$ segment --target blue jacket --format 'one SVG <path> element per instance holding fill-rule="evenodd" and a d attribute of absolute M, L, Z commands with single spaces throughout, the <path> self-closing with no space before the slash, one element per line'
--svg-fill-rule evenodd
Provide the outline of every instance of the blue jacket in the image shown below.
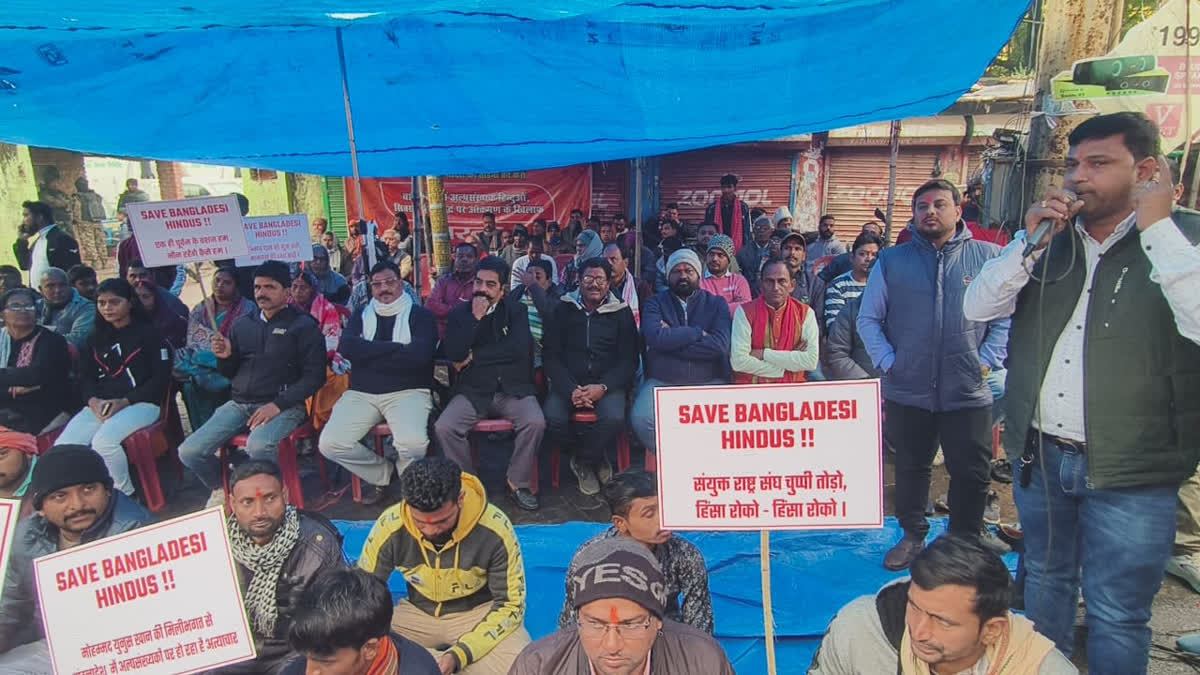
<path fill-rule="evenodd" d="M 975 240 L 961 220 L 953 237 L 939 251 L 918 232 L 909 242 L 881 251 L 863 293 L 857 328 L 874 365 L 883 372 L 882 392 L 885 400 L 936 412 L 991 406 L 992 396 L 982 374 L 982 365 L 999 366 L 980 359 L 981 347 L 988 355 L 988 361 L 996 360 L 997 344 L 986 343 L 990 324 L 966 320 L 963 311 L 963 298 L 968 284 L 987 260 L 997 256 L 1001 249 L 994 244 Z M 991 342 L 1006 341 L 1008 320 L 996 321 Z"/>
<path fill-rule="evenodd" d="M 390 328 L 383 340 L 378 333 L 374 341 L 363 338 L 363 313 L 372 307 L 369 303 L 355 310 L 342 334 L 338 350 L 350 363 L 350 389 L 370 394 L 381 394 L 410 389 L 428 389 L 433 379 L 434 353 L 437 343 L 437 329 L 432 313 L 414 302 L 408 318 L 411 340 L 408 344 L 399 344 L 391 341 Z"/>
<path fill-rule="evenodd" d="M 5 579 L 0 611 L 0 655 L 20 645 L 43 639 L 44 635 L 34 578 L 33 560 L 60 550 L 58 529 L 40 514 L 36 513 L 18 523 L 12 544 L 13 548 Z M 91 527 L 83 533 L 81 543 L 85 544 L 142 527 L 152 522 L 152 517 L 140 504 L 127 497 L 118 490 L 112 490 L 108 506 Z"/>
<path fill-rule="evenodd" d="M 687 301 L 686 310 L 672 291 L 667 290 L 650 297 L 642 310 L 641 325 L 646 344 L 645 373 L 647 378 L 663 381 L 670 385 L 690 385 L 706 383 L 715 380 L 728 381 L 730 373 L 729 357 L 732 318 L 726 302 L 721 298 L 699 288 Z M 664 320 L 669 327 L 662 327 Z"/>

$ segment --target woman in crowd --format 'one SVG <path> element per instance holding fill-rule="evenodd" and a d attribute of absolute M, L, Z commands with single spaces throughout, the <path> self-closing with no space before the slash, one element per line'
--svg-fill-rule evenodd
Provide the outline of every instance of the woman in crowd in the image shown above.
<path fill-rule="evenodd" d="M 243 316 L 251 315 L 258 310 L 252 301 L 241 296 L 238 289 L 236 271 L 232 268 L 225 267 L 215 270 L 212 279 L 212 295 L 194 307 L 189 315 L 185 348 L 176 355 L 174 370 L 176 378 L 182 382 L 181 390 L 192 429 L 198 428 L 211 417 L 214 411 L 229 398 L 230 380 L 219 373 L 216 357 L 211 350 L 212 338 L 216 333 L 228 338 L 235 322 Z M 216 319 L 215 327 L 210 316 Z"/>
<path fill-rule="evenodd" d="M 137 295 L 155 327 L 163 338 L 176 350 L 184 346 L 188 325 L 187 320 L 169 308 L 159 297 L 160 289 L 151 281 L 142 279 L 134 285 Z"/>
<path fill-rule="evenodd" d="M 321 243 L 329 254 L 330 264 L 330 268 L 345 277 L 349 276 L 353 260 L 347 250 L 338 242 L 336 233 L 331 230 L 327 230 L 322 236 Z"/>
<path fill-rule="evenodd" d="M 576 239 L 576 251 L 574 259 L 570 261 L 564 269 L 561 285 L 565 293 L 572 293 L 580 287 L 579 272 L 582 263 L 592 258 L 602 257 L 604 245 L 598 233 L 592 230 L 583 230 Z"/>
<path fill-rule="evenodd" d="M 80 356 L 80 386 L 86 406 L 70 420 L 58 440 L 59 444 L 89 445 L 104 458 L 115 487 L 127 495 L 134 492 L 122 441 L 134 432 L 152 424 L 160 418 L 160 407 L 165 401 L 171 369 L 171 350 L 156 328 L 133 287 L 123 279 L 109 279 L 100 284 L 97 293 L 97 313 L 92 331 Z"/>
<path fill-rule="evenodd" d="M 0 306 L 3 310 L 4 327 L 0 331 L 0 410 L 11 411 L 12 426 L 18 431 L 37 435 L 45 430 L 67 408 L 69 395 L 68 379 L 71 360 L 65 338 L 48 329 L 37 325 L 35 307 L 36 295 L 30 288 L 17 288 L 5 292 L 0 298 Z"/>
<path fill-rule="evenodd" d="M 305 270 L 296 275 L 291 290 L 293 304 L 311 315 L 319 324 L 326 341 L 328 370 L 326 384 L 311 399 L 309 409 L 315 429 L 320 429 L 328 420 L 335 402 L 349 388 L 348 365 L 337 351 L 348 310 L 329 301 L 316 290 L 316 280 L 311 271 Z"/>
<path fill-rule="evenodd" d="M 393 229 L 397 234 L 399 238 L 398 240 L 399 250 L 403 251 L 409 255 L 413 255 L 413 247 L 412 232 L 408 217 L 404 212 L 398 211 L 395 214 L 396 221 Z"/>

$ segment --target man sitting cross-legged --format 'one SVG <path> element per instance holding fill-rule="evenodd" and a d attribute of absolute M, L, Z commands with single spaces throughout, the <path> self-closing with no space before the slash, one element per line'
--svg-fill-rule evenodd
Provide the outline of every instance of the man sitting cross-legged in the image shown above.
<path fill-rule="evenodd" d="M 358 442 L 376 425 L 387 421 L 397 453 L 395 464 L 397 476 L 413 461 L 424 456 L 428 445 L 428 419 L 433 403 L 430 389 L 437 336 L 435 320 L 430 311 L 416 304 L 401 289 L 402 280 L 396 264 L 386 260 L 376 264 L 369 277 L 373 299 L 353 314 L 342 334 L 338 352 L 350 362 L 350 387 L 335 404 L 329 421 L 322 431 L 319 444 L 321 454 L 354 473 L 370 486 L 363 494 L 363 503 L 374 504 L 382 497 L 392 475 L 392 463 Z"/>

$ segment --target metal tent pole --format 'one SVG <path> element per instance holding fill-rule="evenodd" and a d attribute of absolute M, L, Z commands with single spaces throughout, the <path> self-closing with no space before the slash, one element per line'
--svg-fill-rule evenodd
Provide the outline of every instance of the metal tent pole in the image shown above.
<path fill-rule="evenodd" d="M 356 144 L 349 90 L 342 31 L 342 27 L 337 27 L 336 32 L 336 39 L 343 93 L 350 149 L 352 169 L 357 203 L 357 216 L 359 220 L 363 220 L 364 209 L 361 184 L 358 165 Z"/>

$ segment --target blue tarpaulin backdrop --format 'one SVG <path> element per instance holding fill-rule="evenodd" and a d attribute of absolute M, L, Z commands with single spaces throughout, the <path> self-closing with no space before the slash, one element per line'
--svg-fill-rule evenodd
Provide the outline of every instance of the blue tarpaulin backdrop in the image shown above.
<path fill-rule="evenodd" d="M 883 529 L 810 532 L 774 532 L 771 536 L 772 568 L 772 596 L 777 638 L 777 670 L 781 675 L 804 674 L 831 618 L 851 599 L 875 592 L 889 581 L 905 576 L 888 572 L 881 565 L 884 554 L 903 534 L 894 518 L 888 518 Z M 716 622 L 716 634 L 739 675 L 757 675 L 767 672 L 761 597 L 759 533 L 687 533 L 682 535 L 699 547 L 706 559 Z M 557 619 L 564 599 L 566 567 L 578 545 L 607 526 L 593 523 L 574 522 L 557 525 L 516 526 L 524 560 L 528 593 L 525 625 L 534 640 L 557 630 Z M 345 537 L 344 548 L 351 562 L 356 561 L 372 522 L 337 521 Z M 405 595 L 403 578 L 393 573 L 390 585 L 396 598 Z M 931 537 L 944 532 L 946 519 L 932 519 Z M 1016 555 L 1006 557 L 1011 570 L 1015 570 Z"/>
<path fill-rule="evenodd" d="M 938 113 L 975 81 L 1008 38 L 1029 1 L 889 0 L 629 0 L 360 0 L 338 4 L 325 0 L 123 0 L 6 0 L 0 21 L 0 140 L 93 153 L 218 163 L 329 175 L 350 175 L 350 162 L 335 33 L 342 28 L 362 176 L 469 173 L 545 167 L 657 154 Z"/>

